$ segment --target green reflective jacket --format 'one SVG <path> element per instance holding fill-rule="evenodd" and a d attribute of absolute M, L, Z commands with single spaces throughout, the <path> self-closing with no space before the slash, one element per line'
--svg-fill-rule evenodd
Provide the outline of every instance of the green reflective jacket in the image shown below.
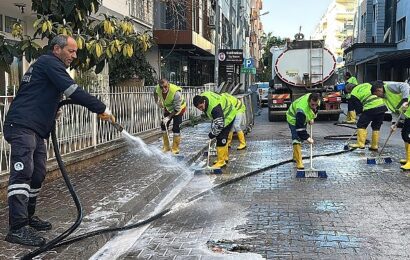
<path fill-rule="evenodd" d="M 363 107 L 363 111 L 383 106 L 385 105 L 383 99 L 371 94 L 371 87 L 372 87 L 370 83 L 365 83 L 357 85 L 352 91 L 350 95 L 354 96 L 362 103 Z"/>
<path fill-rule="evenodd" d="M 222 93 L 222 95 L 227 97 L 234 106 L 236 109 L 238 113 L 244 113 L 246 111 L 246 107 L 244 103 L 239 99 L 235 97 L 234 96 L 227 93 Z"/>
<path fill-rule="evenodd" d="M 212 111 L 216 106 L 220 104 L 222 108 L 224 115 L 224 125 L 225 127 L 231 123 L 234 119 L 236 115 L 237 111 L 234 106 L 229 100 L 226 96 L 215 93 L 210 91 L 206 91 L 201 94 L 201 96 L 203 96 L 207 98 L 209 103 L 207 108 L 205 112 L 208 117 L 208 118 L 213 119 L 212 115 Z"/>
<path fill-rule="evenodd" d="M 158 96 L 158 97 L 164 105 L 165 109 L 169 112 L 171 112 L 175 111 L 174 104 L 173 103 L 175 94 L 177 91 L 181 91 L 182 94 L 182 88 L 173 84 L 170 84 L 169 90 L 165 99 L 163 98 L 162 91 L 159 85 L 157 85 L 155 91 Z M 181 96 L 181 108 L 178 112 L 177 110 L 177 115 L 186 107 L 186 103 L 182 95 Z"/>
<path fill-rule="evenodd" d="M 312 93 L 308 93 L 295 100 L 290 106 L 286 113 L 287 121 L 290 124 L 294 126 L 296 125 L 296 113 L 301 110 L 305 115 L 306 119 L 304 123 L 305 124 L 306 124 L 311 120 L 317 117 L 316 116 L 316 115 L 309 105 L 308 99 L 311 94 Z M 319 104 L 320 106 L 320 101 Z"/>

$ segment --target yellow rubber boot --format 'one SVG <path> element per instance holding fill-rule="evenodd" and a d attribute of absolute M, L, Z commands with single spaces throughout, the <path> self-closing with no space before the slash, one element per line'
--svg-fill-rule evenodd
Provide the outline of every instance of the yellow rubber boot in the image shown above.
<path fill-rule="evenodd" d="M 227 147 L 226 145 L 222 147 L 217 146 L 217 160 L 215 164 L 213 164 L 212 168 L 217 169 L 221 168 L 225 166 L 226 166 L 225 160 Z"/>
<path fill-rule="evenodd" d="M 372 134 L 371 146 L 370 146 L 369 150 L 374 151 L 378 151 L 378 149 L 379 135 L 380 131 L 373 131 Z"/>
<path fill-rule="evenodd" d="M 409 143 L 405 142 L 405 154 L 406 154 L 405 158 L 407 158 L 408 155 L 407 154 Z M 400 159 L 400 164 L 406 164 L 407 160 L 408 159 Z"/>
<path fill-rule="evenodd" d="M 406 152 L 406 157 L 407 161 L 406 164 L 402 165 L 401 168 L 403 170 L 410 170 L 410 145 L 407 145 Z"/>
<path fill-rule="evenodd" d="M 353 148 L 357 148 L 364 149 L 365 145 L 365 143 L 367 135 L 367 131 L 368 130 L 359 128 L 357 131 L 357 143 L 355 144 L 349 144 L 349 147 Z"/>
<path fill-rule="evenodd" d="M 226 165 L 229 161 L 229 149 L 227 145 L 225 145 L 224 148 L 224 158 Z"/>
<path fill-rule="evenodd" d="M 233 137 L 233 132 L 231 132 L 233 131 L 229 132 L 228 136 L 227 141 L 228 148 L 231 148 L 231 145 Z"/>
<path fill-rule="evenodd" d="M 348 111 L 346 121 L 347 124 L 355 124 L 356 122 L 356 113 L 353 109 L 353 111 Z"/>
<path fill-rule="evenodd" d="M 165 152 L 167 152 L 171 150 L 170 147 L 169 138 L 168 140 L 168 135 L 165 133 L 163 133 L 163 147 L 162 151 Z"/>
<path fill-rule="evenodd" d="M 181 140 L 181 136 L 179 135 L 175 135 L 175 133 L 173 138 L 172 153 L 175 154 L 179 154 L 180 151 L 179 148 Z"/>
<path fill-rule="evenodd" d="M 301 144 L 293 144 L 294 155 L 295 157 L 296 165 L 297 169 L 304 169 L 303 161 L 302 159 Z"/>
<path fill-rule="evenodd" d="M 237 148 L 237 150 L 242 150 L 246 148 L 246 143 L 245 136 L 243 131 L 239 131 L 238 133 L 237 131 L 237 134 L 239 141 L 240 144 L 239 145 Z"/>

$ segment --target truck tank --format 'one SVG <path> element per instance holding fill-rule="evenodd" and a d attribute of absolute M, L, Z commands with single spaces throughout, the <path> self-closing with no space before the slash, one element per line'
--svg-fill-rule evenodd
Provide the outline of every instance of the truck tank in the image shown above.
<path fill-rule="evenodd" d="M 340 93 L 334 90 L 334 86 L 336 79 L 336 61 L 334 55 L 325 47 L 323 40 L 304 40 L 303 34 L 297 33 L 294 41 L 290 41 L 283 47 L 271 47 L 272 59 L 272 79 L 270 82 L 270 89 L 268 97 L 269 117 L 269 121 L 277 121 L 284 120 L 286 111 L 294 100 L 307 93 L 319 93 L 322 98 L 322 103 L 318 115 L 318 119 L 333 120 L 338 120 L 341 111 L 340 106 L 341 100 Z"/>

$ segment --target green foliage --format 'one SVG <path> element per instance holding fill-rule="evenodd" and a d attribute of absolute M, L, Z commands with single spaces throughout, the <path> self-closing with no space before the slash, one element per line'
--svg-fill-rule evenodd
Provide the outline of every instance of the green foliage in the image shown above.
<path fill-rule="evenodd" d="M 136 78 L 145 79 L 145 85 L 149 86 L 155 84 L 154 76 L 155 72 L 154 68 L 148 63 L 145 57 L 142 52 L 138 52 L 128 59 L 118 59 L 109 61 L 109 68 L 110 76 L 109 74 L 110 81 L 110 85 L 114 86 L 115 85 L 129 79 Z"/>
<path fill-rule="evenodd" d="M 270 48 L 274 46 L 282 46 L 286 43 L 287 39 L 282 39 L 281 37 L 273 36 L 272 37 L 272 33 L 268 33 L 266 36 L 266 34 L 262 36 L 262 41 L 265 41 L 264 53 L 260 61 L 260 65 L 264 68 L 262 73 L 258 75 L 258 81 L 265 82 L 271 80 L 272 66 L 272 53 L 270 52 Z"/>
<path fill-rule="evenodd" d="M 72 68 L 86 71 L 95 66 L 95 71 L 97 74 L 101 72 L 107 62 L 115 63 L 125 61 L 130 58 L 135 62 L 145 64 L 145 59 L 143 54 L 152 46 L 152 38 L 146 33 L 136 33 L 131 19 L 126 17 L 122 20 L 117 19 L 116 17 L 103 14 L 99 20 L 97 20 L 89 15 L 96 13 L 101 4 L 101 0 L 32 0 L 32 10 L 37 13 L 37 19 L 33 24 L 34 36 L 23 35 L 22 25 L 18 23 L 14 25 L 12 35 L 20 40 L 19 44 L 12 46 L 4 43 L 4 37 L 0 39 L 0 66 L 7 68 L 13 60 L 13 56 L 21 56 L 24 54 L 27 61 L 30 62 L 37 58 L 47 50 L 47 46 L 41 48 L 35 41 L 41 39 L 48 39 L 49 42 L 55 35 L 62 34 L 71 36 L 76 40 L 78 47 L 77 58 L 71 65 Z"/>

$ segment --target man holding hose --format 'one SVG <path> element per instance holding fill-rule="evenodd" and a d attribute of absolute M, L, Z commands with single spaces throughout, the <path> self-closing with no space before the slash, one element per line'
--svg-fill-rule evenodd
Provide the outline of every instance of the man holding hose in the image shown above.
<path fill-rule="evenodd" d="M 105 104 L 79 87 L 66 71 L 76 56 L 77 46 L 76 42 L 71 36 L 57 35 L 50 41 L 50 51 L 36 60 L 22 78 L 21 84 L 16 96 L 11 104 L 4 123 L 3 133 L 5 140 L 11 144 L 11 163 L 8 190 L 9 220 L 9 231 L 5 240 L 11 243 L 33 246 L 42 246 L 46 241 L 37 231 L 51 230 L 52 226 L 50 222 L 41 219 L 34 215 L 38 196 L 46 174 L 46 150 L 45 141 L 49 136 L 54 125 L 59 103 L 63 94 L 76 103 L 86 107 L 91 111 L 98 114 L 100 119 L 114 122 L 115 118 Z"/>

